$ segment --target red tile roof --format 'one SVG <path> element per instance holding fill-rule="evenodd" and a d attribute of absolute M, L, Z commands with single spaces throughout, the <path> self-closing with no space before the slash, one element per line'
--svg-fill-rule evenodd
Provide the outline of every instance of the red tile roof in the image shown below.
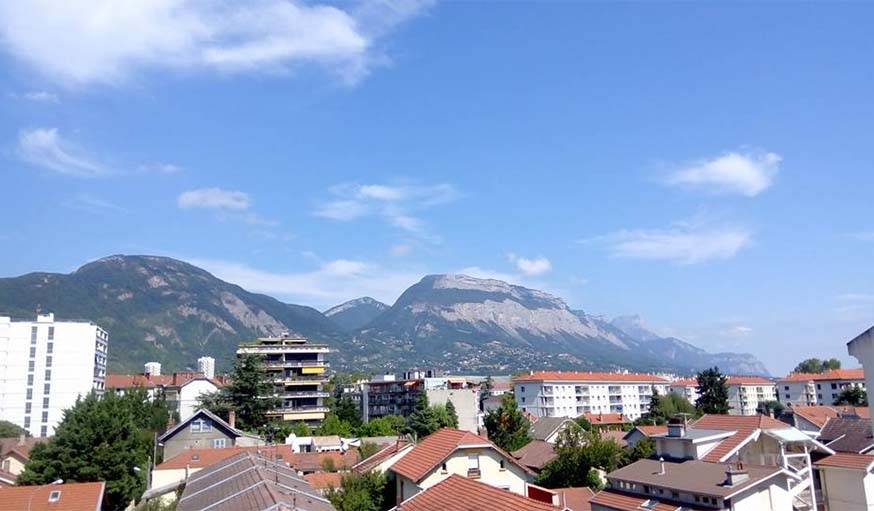
<path fill-rule="evenodd" d="M 868 470 L 874 463 L 874 455 L 847 453 L 837 453 L 820 460 L 814 463 L 817 467 L 833 467 L 853 469 Z"/>
<path fill-rule="evenodd" d="M 418 482 L 453 453 L 457 449 L 465 447 L 487 446 L 502 454 L 506 459 L 520 467 L 525 471 L 530 473 L 530 469 L 520 464 L 509 454 L 505 452 L 488 440 L 469 432 L 454 429 L 444 428 L 426 437 L 409 452 L 392 466 L 391 470 L 413 481 Z"/>
<path fill-rule="evenodd" d="M 592 425 L 617 425 L 632 422 L 618 413 L 586 413 L 581 415 L 586 418 Z"/>
<path fill-rule="evenodd" d="M 340 488 L 341 482 L 344 474 L 339 472 L 315 472 L 302 476 L 306 481 L 310 483 L 313 488 L 319 490 L 325 490 L 329 488 Z"/>
<path fill-rule="evenodd" d="M 0 488 L 0 511 L 21 511 L 25 510 L 38 511 L 95 511 L 100 509 L 102 502 L 105 483 L 101 482 L 93 482 L 89 483 L 69 483 L 54 485 L 6 487 Z M 57 502 L 49 502 L 49 496 L 54 491 L 60 492 Z"/>
<path fill-rule="evenodd" d="M 523 465 L 535 470 L 540 470 L 557 456 L 553 445 L 543 440 L 533 440 L 511 454 Z"/>
<path fill-rule="evenodd" d="M 856 368 L 854 369 L 841 369 L 828 371 L 821 373 L 791 373 L 785 377 L 777 380 L 781 382 L 819 381 L 826 380 L 864 380 L 864 372 L 863 368 Z"/>
<path fill-rule="evenodd" d="M 648 437 L 655 435 L 661 434 L 665 434 L 669 431 L 667 425 L 641 425 L 634 428 L 643 434 Z"/>
<path fill-rule="evenodd" d="M 186 384 L 195 379 L 206 377 L 201 373 L 191 372 L 179 372 L 168 375 L 123 374 L 107 374 L 105 381 L 105 387 L 108 389 L 121 389 L 139 386 L 146 388 L 151 388 L 173 386 L 181 386 Z M 217 386 L 222 386 L 221 380 L 214 378 L 209 380 Z"/>
<path fill-rule="evenodd" d="M 0 457 L 5 457 L 11 454 L 17 454 L 21 459 L 28 460 L 31 449 L 36 445 L 40 443 L 46 443 L 49 439 L 45 437 L 26 437 L 22 439 L 21 437 L 9 437 L 7 438 L 0 438 Z"/>
<path fill-rule="evenodd" d="M 399 441 L 383 448 L 369 457 L 359 462 L 351 468 L 352 470 L 359 473 L 363 473 L 373 469 L 380 464 L 389 459 L 410 446 L 411 444 L 405 441 Z"/>
<path fill-rule="evenodd" d="M 691 378 L 682 378 L 672 381 L 671 384 L 673 386 L 693 386 L 697 387 L 698 383 L 697 384 L 697 379 Z"/>
<path fill-rule="evenodd" d="M 722 461 L 723 458 L 745 443 L 758 429 L 785 429 L 790 426 L 766 415 L 746 416 L 724 415 L 707 414 L 691 425 L 690 428 L 727 431 L 736 431 L 733 435 L 725 439 L 704 456 L 703 461 L 716 462 Z"/>
<path fill-rule="evenodd" d="M 274 445 L 272 446 L 265 446 L 189 449 L 158 465 L 156 470 L 183 469 L 187 466 L 191 468 L 203 468 L 245 451 L 260 452 L 262 456 L 288 464 L 297 470 L 305 472 L 321 471 L 326 459 L 331 459 L 337 470 L 350 469 L 358 460 L 357 450 L 351 450 L 344 454 L 337 452 L 309 453 L 294 453 L 291 445 Z"/>
<path fill-rule="evenodd" d="M 397 511 L 476 511 L 490 509 L 505 511 L 557 511 L 557 507 L 479 482 L 456 475 L 451 476 L 426 490 L 408 499 L 397 506 Z"/>
<path fill-rule="evenodd" d="M 595 494 L 590 488 L 584 487 L 578 487 L 574 488 L 563 488 L 553 489 L 552 491 L 558 494 L 560 498 L 559 503 L 572 511 L 591 511 L 591 506 L 590 502 Z"/>
<path fill-rule="evenodd" d="M 644 497 L 633 496 L 609 490 L 603 490 L 596 494 L 590 501 L 591 504 L 596 504 L 612 511 L 639 511 L 643 509 L 650 511 L 677 511 L 679 506 L 672 504 L 659 503 L 654 506 L 643 508 L 643 504 L 651 499 Z M 684 503 L 682 509 L 692 511 L 702 510 L 705 508 L 692 507 Z"/>
<path fill-rule="evenodd" d="M 591 372 L 557 371 L 541 371 L 530 374 L 520 375 L 513 378 L 513 382 L 536 381 L 592 381 L 658 383 L 670 383 L 667 379 L 662 377 L 649 374 L 628 373 Z"/>
<path fill-rule="evenodd" d="M 775 383 L 771 380 L 760 376 L 752 376 L 737 375 L 733 376 L 727 376 L 727 385 L 770 385 Z"/>

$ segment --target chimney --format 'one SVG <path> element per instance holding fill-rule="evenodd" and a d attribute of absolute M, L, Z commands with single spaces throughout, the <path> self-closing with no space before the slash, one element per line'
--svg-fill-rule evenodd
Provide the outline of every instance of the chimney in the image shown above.
<path fill-rule="evenodd" d="M 19 446 L 23 446 L 25 443 L 26 439 L 26 435 L 23 431 L 19 436 L 18 443 Z"/>
<path fill-rule="evenodd" d="M 684 423 L 668 423 L 668 437 L 673 438 L 681 438 L 685 437 L 686 428 Z"/>
<path fill-rule="evenodd" d="M 228 414 L 228 422 L 229 426 L 233 429 L 235 429 L 235 425 L 236 415 L 234 410 L 230 410 Z"/>
<path fill-rule="evenodd" d="M 665 475 L 666 471 L 665 462 L 663 457 L 659 457 L 659 470 L 658 475 Z"/>
<path fill-rule="evenodd" d="M 748 471 L 744 469 L 742 463 L 738 463 L 736 466 L 732 465 L 729 465 L 726 471 L 726 477 L 724 485 L 729 487 L 734 486 L 748 480 L 749 479 L 749 475 Z"/>

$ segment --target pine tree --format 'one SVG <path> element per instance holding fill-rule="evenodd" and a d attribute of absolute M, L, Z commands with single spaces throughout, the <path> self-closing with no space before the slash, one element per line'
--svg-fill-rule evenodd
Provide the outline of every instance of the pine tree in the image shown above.
<path fill-rule="evenodd" d="M 446 412 L 448 416 L 448 422 L 444 426 L 457 429 L 459 425 L 459 421 L 456 409 L 454 405 L 451 400 L 447 400 L 445 406 Z"/>
<path fill-rule="evenodd" d="M 424 438 L 440 428 L 441 425 L 436 412 L 429 404 L 427 396 L 424 391 L 417 395 L 414 410 L 407 419 L 407 431 L 416 435 L 418 439 Z"/>
<path fill-rule="evenodd" d="M 727 414 L 730 409 L 728 402 L 728 389 L 726 376 L 720 373 L 718 367 L 714 367 L 700 372 L 697 376 L 697 391 L 699 396 L 696 402 L 696 406 L 700 413 L 709 414 Z"/>
<path fill-rule="evenodd" d="M 260 355 L 248 354 L 237 358 L 230 376 L 230 383 L 219 392 L 205 396 L 199 399 L 199 405 L 226 419 L 230 410 L 234 410 L 236 414 L 236 426 L 244 431 L 257 432 L 268 424 L 268 413 L 279 405 L 278 399 L 271 397 L 275 390 L 274 385 L 267 374 L 263 369 L 263 360 Z"/>

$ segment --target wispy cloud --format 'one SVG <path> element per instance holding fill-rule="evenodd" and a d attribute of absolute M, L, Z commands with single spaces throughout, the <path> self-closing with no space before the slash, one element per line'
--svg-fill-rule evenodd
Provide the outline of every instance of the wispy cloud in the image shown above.
<path fill-rule="evenodd" d="M 174 174 L 182 171 L 181 167 L 175 164 L 174 163 L 158 163 L 139 165 L 139 171 L 146 172 L 162 174 Z"/>
<path fill-rule="evenodd" d="M 102 0 L 84 0 L 76 2 L 56 2 L 36 0 L 24 2 L 0 2 L 0 37 L 7 52 L 59 83 L 70 84 L 106 83 L 115 84 L 127 81 L 137 72 L 150 69 L 209 69 L 224 72 L 288 72 L 297 66 L 315 64 L 336 73 L 344 82 L 353 83 L 367 75 L 373 67 L 387 60 L 378 41 L 399 25 L 420 14 L 431 2 L 410 0 L 389 1 L 369 0 L 360 4 L 314 3 L 291 0 L 253 0 L 248 2 L 183 0 L 106 2 Z"/>
<path fill-rule="evenodd" d="M 114 213 L 119 214 L 128 214 L 129 210 L 114 203 L 108 200 L 88 194 L 78 194 L 72 199 L 64 203 L 69 207 L 98 214 Z"/>
<path fill-rule="evenodd" d="M 680 168 L 667 177 L 665 181 L 668 185 L 680 186 L 727 194 L 738 194 L 750 197 L 756 196 L 771 187 L 778 172 L 782 157 L 772 152 L 756 154 L 748 153 L 729 152 L 716 157 L 693 162 Z"/>
<path fill-rule="evenodd" d="M 226 190 L 215 187 L 210 188 L 203 188 L 187 191 L 180 194 L 177 199 L 177 205 L 183 209 L 199 208 L 210 209 L 219 209 L 239 211 L 249 209 L 251 204 L 249 195 L 245 192 L 230 190 Z"/>
<path fill-rule="evenodd" d="M 51 103 L 56 104 L 60 103 L 60 97 L 55 93 L 44 91 L 30 91 L 22 93 L 11 93 L 9 97 L 40 103 Z"/>
<path fill-rule="evenodd" d="M 312 270 L 296 272 L 271 271 L 255 268 L 245 264 L 229 261 L 206 259 L 193 259 L 192 263 L 209 271 L 221 279 L 237 284 L 248 290 L 272 294 L 291 300 L 311 305 L 324 307 L 331 306 L 346 300 L 363 296 L 370 296 L 387 303 L 393 303 L 405 289 L 419 280 L 426 272 L 411 268 L 401 269 L 384 267 L 378 264 L 358 260 L 338 259 L 322 262 Z"/>
<path fill-rule="evenodd" d="M 736 255 L 739 251 L 752 244 L 752 235 L 747 229 L 736 227 L 713 227 L 684 223 L 680 223 L 668 229 L 649 229 L 625 230 L 599 237 L 580 241 L 584 243 L 595 243 L 605 245 L 613 257 L 636 259 L 673 261 L 682 264 L 694 264 L 712 260 L 727 259 Z"/>
<path fill-rule="evenodd" d="M 531 259 L 519 256 L 511 252 L 508 256 L 509 261 L 520 271 L 526 275 L 531 276 L 537 276 L 551 271 L 552 267 L 550 260 L 542 256 Z"/>
<path fill-rule="evenodd" d="M 83 150 L 72 143 L 62 138 L 56 128 L 37 128 L 39 129 L 22 130 L 19 134 L 17 149 L 20 157 L 30 164 L 62 174 L 77 177 L 91 178 L 105 175 L 110 172 L 105 166 L 89 157 Z"/>
<path fill-rule="evenodd" d="M 391 225 L 418 237 L 432 241 L 440 241 L 437 237 L 429 233 L 423 220 L 413 213 L 456 200 L 460 193 L 450 184 L 425 185 L 346 184 L 331 187 L 330 192 L 334 199 L 319 204 L 313 213 L 317 216 L 338 221 L 350 221 L 370 216 L 375 216 L 383 219 Z"/>

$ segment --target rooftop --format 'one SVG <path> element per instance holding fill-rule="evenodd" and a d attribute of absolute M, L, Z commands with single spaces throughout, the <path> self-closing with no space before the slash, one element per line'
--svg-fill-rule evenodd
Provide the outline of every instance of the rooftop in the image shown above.
<path fill-rule="evenodd" d="M 275 445 L 271 446 L 190 449 L 186 450 L 176 456 L 165 461 L 156 467 L 156 470 L 163 470 L 184 469 L 188 467 L 194 469 L 201 469 L 243 452 L 250 452 L 258 454 L 266 458 L 284 462 L 289 464 L 294 468 L 303 472 L 309 472 L 321 470 L 326 459 L 331 459 L 334 466 L 337 470 L 350 469 L 358 460 L 358 451 L 354 449 L 342 454 L 335 451 L 319 453 L 294 453 L 292 445 Z"/>
<path fill-rule="evenodd" d="M 726 485 L 726 471 L 730 468 L 730 464 L 713 463 L 696 460 L 688 460 L 677 462 L 664 461 L 664 473 L 661 473 L 661 464 L 660 460 L 644 459 L 612 472 L 607 476 L 609 481 L 624 481 L 701 495 L 725 498 L 783 472 L 783 468 L 774 466 L 745 465 L 744 470 L 749 474 L 748 478 L 734 485 Z"/>
<path fill-rule="evenodd" d="M 105 380 L 105 387 L 108 389 L 123 389 L 137 387 L 151 388 L 164 387 L 181 387 L 196 379 L 207 379 L 220 388 L 223 384 L 220 379 L 216 378 L 209 379 L 201 373 L 193 372 L 179 372 L 167 375 L 129 374 L 107 374 Z"/>
<path fill-rule="evenodd" d="M 682 509 L 675 504 L 666 504 L 650 498 L 622 493 L 611 490 L 603 490 L 598 493 L 590 500 L 590 504 L 597 504 L 611 510 L 626 511 L 639 511 L 643 510 L 652 511 L 703 511 L 710 508 L 695 507 L 684 504 Z"/>
<path fill-rule="evenodd" d="M 665 378 L 649 374 L 628 373 L 591 372 L 559 371 L 539 371 L 513 377 L 513 382 L 538 381 L 577 381 L 581 382 L 590 381 L 655 383 L 671 383 Z"/>
<path fill-rule="evenodd" d="M 874 456 L 865 454 L 843 453 L 837 453 L 820 460 L 814 463 L 817 468 L 828 467 L 851 469 L 870 471 L 874 466 Z"/>
<path fill-rule="evenodd" d="M 529 498 L 470 479 L 455 475 L 451 475 L 446 479 L 403 502 L 396 507 L 397 511 L 466 511 L 491 509 L 505 511 L 558 511 L 552 505 Z"/>
<path fill-rule="evenodd" d="M 586 413 L 581 415 L 586 418 L 592 425 L 618 425 L 632 422 L 619 413 Z"/>
<path fill-rule="evenodd" d="M 532 424 L 530 430 L 530 436 L 536 440 L 546 440 L 567 423 L 573 424 L 572 420 L 565 417 L 542 417 Z"/>
<path fill-rule="evenodd" d="M 771 385 L 775 383 L 772 380 L 764 377 L 758 376 L 736 375 L 727 376 L 727 385 Z"/>
<path fill-rule="evenodd" d="M 521 464 L 533 470 L 539 471 L 544 466 L 551 461 L 557 456 L 553 445 L 543 440 L 533 440 L 516 451 L 512 452 L 513 457 Z"/>
<path fill-rule="evenodd" d="M 747 416 L 723 415 L 708 414 L 700 418 L 687 429 L 687 434 L 694 429 L 733 431 L 733 434 L 721 442 L 704 456 L 703 461 L 716 462 L 721 461 L 741 446 L 759 430 L 764 429 L 786 429 L 790 427 L 786 424 L 768 416 L 763 415 Z"/>
<path fill-rule="evenodd" d="M 36 445 L 40 443 L 46 443 L 49 439 L 45 437 L 14 437 L 0 438 L 0 457 L 5 457 L 11 454 L 16 454 L 23 459 L 28 459 L 31 449 Z"/>
<path fill-rule="evenodd" d="M 871 424 L 869 420 L 856 417 L 829 418 L 820 433 L 819 440 L 835 451 L 847 453 L 856 453 L 861 454 L 870 451 L 874 445 L 874 436 L 872 436 Z"/>
<path fill-rule="evenodd" d="M 412 445 L 408 442 L 404 441 L 398 441 L 383 448 L 369 457 L 359 462 L 352 467 L 353 471 L 361 473 L 371 470 L 400 452 Z"/>
<path fill-rule="evenodd" d="M 103 498 L 105 483 L 101 482 L 92 482 L 88 483 L 69 483 L 54 485 L 7 487 L 0 487 L 0 511 L 20 511 L 24 510 L 39 511 L 94 511 L 100 509 Z"/>
<path fill-rule="evenodd" d="M 841 369 L 826 371 L 822 373 L 791 373 L 785 377 L 778 380 L 778 382 L 798 382 L 811 381 L 834 380 L 864 380 L 864 368 L 855 368 L 853 369 Z"/>
<path fill-rule="evenodd" d="M 814 405 L 812 406 L 792 406 L 791 412 L 803 418 L 817 427 L 822 428 L 830 418 L 846 417 L 849 418 L 856 417 L 870 419 L 870 412 L 868 407 L 838 406 L 832 406 Z"/>

